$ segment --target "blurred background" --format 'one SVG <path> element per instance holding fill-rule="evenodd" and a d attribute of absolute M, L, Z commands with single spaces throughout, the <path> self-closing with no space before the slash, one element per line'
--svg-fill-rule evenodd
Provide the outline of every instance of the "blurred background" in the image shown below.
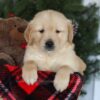
<path fill-rule="evenodd" d="M 16 16 L 18 16 L 29 21 L 34 17 L 34 13 L 35 14 L 39 11 L 47 9 L 53 9 L 62 12 L 67 17 L 78 24 L 78 29 L 76 34 L 74 34 L 74 41 L 76 46 L 75 49 L 78 55 L 85 61 L 87 65 L 87 69 L 85 72 L 85 82 L 82 91 L 82 96 L 78 99 L 81 100 L 98 100 L 98 98 L 100 98 L 99 92 L 100 94 L 100 24 L 100 9 L 99 11 L 100 4 L 100 0 L 0 0 L 0 18 L 6 18 Z"/>

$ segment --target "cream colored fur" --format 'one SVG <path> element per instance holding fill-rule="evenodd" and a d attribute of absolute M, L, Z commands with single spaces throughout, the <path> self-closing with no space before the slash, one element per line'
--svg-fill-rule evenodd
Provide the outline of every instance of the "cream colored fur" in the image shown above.
<path fill-rule="evenodd" d="M 28 84 L 32 84 L 36 81 L 38 77 L 37 72 L 39 70 L 47 71 L 51 71 L 56 72 L 56 75 L 54 81 L 54 85 L 56 89 L 57 90 L 61 92 L 67 88 L 69 82 L 70 76 L 71 73 L 76 72 L 80 72 L 82 75 L 86 67 L 86 66 L 82 59 L 77 56 L 74 50 L 73 35 L 73 29 L 71 21 L 64 16 L 64 15 L 59 12 L 51 10 L 48 10 L 40 12 L 39 13 L 35 15 L 35 16 L 30 22 L 25 32 L 25 38 L 28 44 L 26 50 L 25 56 L 24 59 L 24 63 L 22 69 L 22 76 L 26 83 Z M 44 47 L 46 40 L 50 39 L 49 38 L 53 40 L 55 44 L 55 49 L 52 51 L 46 51 Z M 43 34 L 42 32 L 41 34 L 40 30 L 44 30 Z M 56 32 L 58 29 L 59 33 Z"/>

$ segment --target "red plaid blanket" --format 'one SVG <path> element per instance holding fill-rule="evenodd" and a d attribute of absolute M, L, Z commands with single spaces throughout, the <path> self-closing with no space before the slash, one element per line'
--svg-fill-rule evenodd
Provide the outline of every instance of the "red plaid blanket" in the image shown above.
<path fill-rule="evenodd" d="M 40 71 L 38 72 L 39 78 L 37 82 L 33 85 L 28 85 L 22 80 L 21 75 L 21 68 L 20 68 L 16 66 L 12 66 L 8 64 L 4 64 L 6 63 L 4 61 L 1 65 L 0 63 L 0 97 L 4 98 L 2 99 L 5 100 L 77 100 L 78 97 L 80 93 L 81 87 L 82 89 L 83 79 L 83 75 L 82 77 L 79 73 L 75 73 L 71 75 L 69 85 L 66 90 L 61 93 L 57 92 L 53 86 L 53 81 L 55 74 L 55 73 L 50 72 L 46 72 Z"/>

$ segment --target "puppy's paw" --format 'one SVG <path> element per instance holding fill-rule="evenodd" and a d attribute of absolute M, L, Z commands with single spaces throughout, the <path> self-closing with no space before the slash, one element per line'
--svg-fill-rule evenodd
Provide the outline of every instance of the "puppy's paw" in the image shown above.
<path fill-rule="evenodd" d="M 33 66 L 28 68 L 29 67 L 23 66 L 22 71 L 22 77 L 25 82 L 29 85 L 31 84 L 32 85 L 36 82 L 38 77 L 37 72 L 37 71 Z"/>
<path fill-rule="evenodd" d="M 54 87 L 55 87 L 57 91 L 61 92 L 65 90 L 67 87 L 69 83 L 70 79 L 70 75 L 68 76 L 64 75 L 56 74 L 54 81 Z"/>

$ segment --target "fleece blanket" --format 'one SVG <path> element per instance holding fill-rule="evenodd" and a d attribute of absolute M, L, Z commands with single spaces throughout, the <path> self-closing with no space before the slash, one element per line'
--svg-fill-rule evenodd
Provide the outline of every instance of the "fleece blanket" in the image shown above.
<path fill-rule="evenodd" d="M 35 84 L 33 85 L 27 85 L 23 80 L 21 76 L 22 71 L 20 70 L 22 69 L 17 66 L 13 66 L 8 64 L 6 61 L 0 60 L 0 97 L 4 98 L 2 99 L 5 100 L 77 100 L 78 97 L 80 93 L 84 79 L 84 77 L 78 73 L 77 72 L 71 75 L 70 77 L 70 81 L 68 86 L 66 90 L 61 93 L 55 90 L 54 85 L 53 87 L 53 82 L 55 74 L 56 73 L 50 72 L 38 71 L 39 78 Z M 65 77 L 67 77 L 66 75 Z"/>

